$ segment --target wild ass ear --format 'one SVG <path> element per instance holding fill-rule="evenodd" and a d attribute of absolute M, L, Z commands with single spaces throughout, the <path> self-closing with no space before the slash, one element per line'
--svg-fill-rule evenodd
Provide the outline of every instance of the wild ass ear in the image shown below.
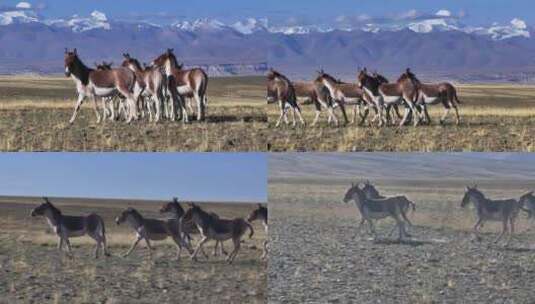
<path fill-rule="evenodd" d="M 67 47 L 66 49 L 65 47 L 65 54 L 67 54 L 69 52 Z"/>
<path fill-rule="evenodd" d="M 178 203 L 178 198 L 177 197 L 173 197 L 173 202 Z"/>
<path fill-rule="evenodd" d="M 73 52 L 76 56 L 77 54 L 77 50 L 78 49 L 74 48 Z"/>

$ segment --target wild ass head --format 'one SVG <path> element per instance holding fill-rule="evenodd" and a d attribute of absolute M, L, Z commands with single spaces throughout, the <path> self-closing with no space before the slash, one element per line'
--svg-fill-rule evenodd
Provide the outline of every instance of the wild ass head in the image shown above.
<path fill-rule="evenodd" d="M 464 207 L 469 204 L 472 198 L 474 197 L 478 198 L 484 195 L 477 189 L 477 185 L 472 186 L 474 187 L 466 186 L 465 189 L 465 193 L 461 202 L 460 206 L 463 207 Z"/>
<path fill-rule="evenodd" d="M 129 69 L 135 72 L 135 71 L 139 71 L 143 70 L 138 60 L 130 56 L 129 53 L 123 53 L 124 60 L 123 61 L 121 65 L 121 66 Z"/>
<path fill-rule="evenodd" d="M 53 215 L 61 215 L 61 211 L 54 206 L 53 205 L 49 200 L 47 197 L 43 197 L 44 203 L 41 204 L 37 207 L 33 209 L 32 210 L 30 214 L 32 217 L 37 216 L 45 215 L 45 214 L 49 209 L 51 211 Z"/>
<path fill-rule="evenodd" d="M 251 222 L 256 220 L 265 215 L 267 215 L 267 208 L 262 206 L 261 204 L 258 204 L 256 209 L 252 211 L 249 215 L 247 219 L 248 222 Z"/>

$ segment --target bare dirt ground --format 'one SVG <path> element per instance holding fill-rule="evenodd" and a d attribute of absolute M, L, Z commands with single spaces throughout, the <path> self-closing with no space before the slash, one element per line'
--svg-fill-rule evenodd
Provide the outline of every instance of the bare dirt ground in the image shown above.
<path fill-rule="evenodd" d="M 162 217 L 158 212 L 162 202 L 70 199 L 55 199 L 57 205 L 64 213 L 73 215 L 96 212 L 105 219 L 108 242 L 112 256 L 95 260 L 92 253 L 95 243 L 88 237 L 70 239 L 73 245 L 74 259 L 59 255 L 56 248 L 57 240 L 50 230 L 44 218 L 32 218 L 28 216 L 31 209 L 37 205 L 39 199 L 1 197 L 0 205 L 0 303 L 231 303 L 265 303 L 267 299 L 266 262 L 261 261 L 262 243 L 266 236 L 260 223 L 254 224 L 255 234 L 252 239 L 245 238 L 239 253 L 232 265 L 228 265 L 221 256 L 212 257 L 213 241 L 207 243 L 206 251 L 210 256 L 208 260 L 201 257 L 198 262 L 192 262 L 184 252 L 180 261 L 175 260 L 175 247 L 170 240 L 151 243 L 156 248 L 153 260 L 149 259 L 146 246 L 142 244 L 127 258 L 121 258 L 134 240 L 134 235 L 125 225 L 117 226 L 113 220 L 127 205 L 135 207 L 146 217 Z M 224 217 L 245 217 L 256 206 L 249 204 L 233 204 L 211 203 L 202 206 Z M 231 242 L 225 242 L 225 248 L 228 252 L 232 247 Z"/>
<path fill-rule="evenodd" d="M 263 77 L 235 77 L 211 78 L 208 87 L 208 101 L 206 122 L 193 121 L 185 126 L 182 122 L 170 122 L 150 123 L 147 119 L 129 124 L 122 122 L 106 122 L 97 124 L 91 101 L 85 102 L 74 124 L 70 126 L 68 122 L 72 113 L 75 100 L 75 86 L 71 79 L 59 77 L 2 76 L 0 80 L 0 150 L 9 151 L 262 151 L 266 149 L 266 134 L 265 91 Z"/>
<path fill-rule="evenodd" d="M 408 126 L 404 128 L 350 125 L 337 127 L 327 125 L 327 114 L 325 110 L 317 126 L 295 127 L 283 125 L 279 128 L 275 128 L 275 123 L 278 118 L 278 105 L 274 104 L 268 105 L 269 135 L 270 150 L 277 151 L 424 151 L 535 151 L 535 141 L 532 135 L 535 131 L 535 87 L 515 85 L 463 85 L 457 87 L 459 96 L 462 102 L 460 106 L 461 124 L 455 126 L 451 110 L 445 125 L 439 125 L 439 118 L 443 112 L 443 107 L 439 105 L 429 106 L 432 123 L 428 126 Z M 314 117 L 314 105 L 302 105 L 305 119 L 310 126 Z M 342 121 L 341 111 L 337 110 L 337 116 Z M 351 116 L 348 109 L 349 120 Z"/>
<path fill-rule="evenodd" d="M 394 224 L 392 220 L 378 221 L 380 240 L 375 242 L 363 231 L 356 233 L 360 217 L 353 202 L 347 205 L 341 202 L 350 181 L 335 182 L 325 179 L 304 181 L 296 179 L 271 180 L 269 186 L 269 198 L 271 218 L 270 240 L 271 244 L 268 285 L 270 303 L 531 303 L 535 295 L 533 288 L 535 281 L 535 234 L 525 214 L 521 213 L 517 221 L 517 234 L 508 248 L 491 243 L 502 227 L 497 223 L 485 223 L 482 243 L 475 241 L 470 231 L 475 221 L 475 211 L 471 209 L 461 209 L 459 205 L 462 198 L 464 185 L 471 182 L 460 180 L 445 183 L 431 180 L 396 182 L 377 182 L 378 189 L 386 195 L 405 194 L 417 204 L 416 212 L 408 215 L 415 226 L 409 229 L 413 236 L 412 240 L 402 243 L 396 243 L 395 238 L 386 236 Z M 491 198 L 516 197 L 534 186 L 533 181 L 512 181 L 505 183 L 488 181 L 478 186 Z"/>

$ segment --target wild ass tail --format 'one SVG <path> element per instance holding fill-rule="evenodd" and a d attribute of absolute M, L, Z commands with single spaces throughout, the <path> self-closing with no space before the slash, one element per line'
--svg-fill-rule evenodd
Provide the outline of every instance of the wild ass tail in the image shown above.
<path fill-rule="evenodd" d="M 459 104 L 463 104 L 462 103 L 459 99 L 457 95 L 457 93 L 455 89 L 454 88 L 453 95 L 454 97 L 456 102 Z"/>

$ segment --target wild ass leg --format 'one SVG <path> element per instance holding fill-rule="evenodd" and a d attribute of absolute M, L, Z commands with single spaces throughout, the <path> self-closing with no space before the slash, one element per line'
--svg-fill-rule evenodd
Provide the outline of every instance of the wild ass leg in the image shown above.
<path fill-rule="evenodd" d="M 446 107 L 444 112 L 440 120 L 440 124 L 444 124 L 446 118 L 450 110 L 450 107 Z"/>
<path fill-rule="evenodd" d="M 514 220 L 515 220 L 513 216 L 511 216 L 509 220 L 510 226 L 509 237 L 507 243 L 506 242 L 506 247 L 508 247 L 512 239 L 514 232 Z"/>
<path fill-rule="evenodd" d="M 95 95 L 92 96 L 93 102 L 93 106 L 95 114 L 97 119 L 97 123 L 100 123 L 101 119 L 101 117 L 98 109 L 98 105 L 97 96 Z"/>
<path fill-rule="evenodd" d="M 127 252 L 127 253 L 122 256 L 125 257 L 126 257 L 130 255 L 131 253 L 136 247 L 143 237 L 142 237 L 138 235 L 135 241 Z"/>
<path fill-rule="evenodd" d="M 285 102 L 281 100 L 279 102 L 280 111 L 280 115 L 275 126 L 278 128 L 283 118 L 286 114 L 286 109 Z"/>
<path fill-rule="evenodd" d="M 205 112 L 203 100 L 201 98 L 197 90 L 195 93 L 194 91 L 194 97 L 196 101 L 197 105 L 197 121 L 201 121 L 204 120 Z"/>
<path fill-rule="evenodd" d="M 452 106 L 455 112 L 456 120 L 456 125 L 459 125 L 460 123 L 460 118 L 458 108 L 456 104 L 452 104 Z"/>
<path fill-rule="evenodd" d="M 508 229 L 508 220 L 507 218 L 502 221 L 502 231 L 499 235 L 494 241 L 494 243 L 497 243 L 503 236 L 507 231 Z"/>
<path fill-rule="evenodd" d="M 68 252 L 69 257 L 72 258 L 74 257 L 72 253 L 72 248 L 69 240 L 68 237 L 64 237 L 64 241 L 67 246 Z"/>
<path fill-rule="evenodd" d="M 203 249 L 202 248 L 203 244 L 208 241 L 208 237 L 204 236 L 203 236 L 201 240 L 197 246 L 197 247 L 193 253 L 193 255 L 191 257 L 192 260 L 196 261 L 198 252 Z"/>
<path fill-rule="evenodd" d="M 73 113 L 70 120 L 69 119 L 69 123 L 73 123 L 82 104 L 86 96 L 82 93 L 79 93 L 77 101 L 75 105 Z"/>
<path fill-rule="evenodd" d="M 230 264 L 232 263 L 237 254 L 239 249 L 240 249 L 240 239 L 238 238 L 233 238 L 234 249 L 227 258 L 227 262 Z"/>

